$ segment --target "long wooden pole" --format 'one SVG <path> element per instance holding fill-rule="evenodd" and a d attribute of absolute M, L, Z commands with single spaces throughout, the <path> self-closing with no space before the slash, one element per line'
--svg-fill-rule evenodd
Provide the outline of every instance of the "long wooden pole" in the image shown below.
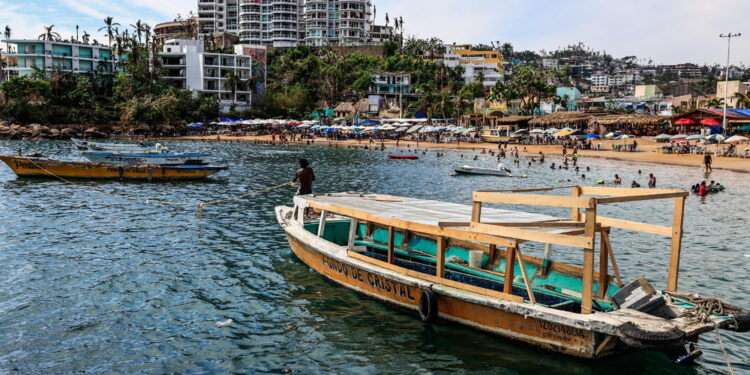
<path fill-rule="evenodd" d="M 522 275 L 529 299 L 532 305 L 536 304 L 535 297 L 525 267 L 525 265 L 522 258 L 522 254 L 519 246 L 517 247 L 515 252 L 517 261 L 518 261 L 520 270 Z"/>
<path fill-rule="evenodd" d="M 582 296 L 581 313 L 586 314 L 592 313 L 593 297 L 593 285 L 594 263 L 594 240 L 596 224 L 596 208 L 587 208 L 585 215 L 585 231 L 584 236 L 591 240 L 592 245 L 583 249 L 584 256 L 583 263 L 583 273 L 582 277 L 583 285 Z"/>
<path fill-rule="evenodd" d="M 683 232 L 684 211 L 685 197 L 680 197 L 675 199 L 675 203 L 673 216 L 672 235 L 670 259 L 668 274 L 667 291 L 677 292 L 681 251 L 681 247 Z"/>
<path fill-rule="evenodd" d="M 358 219 L 354 218 L 352 218 L 350 223 L 350 227 L 347 246 L 349 250 L 353 251 L 354 249 L 357 229 L 359 224 Z"/>
<path fill-rule="evenodd" d="M 605 234 L 604 231 L 600 231 L 600 238 L 599 272 L 598 291 L 598 298 L 604 298 L 606 294 L 608 287 L 608 268 L 609 264 L 608 257 L 608 250 L 604 243 L 604 238 Z"/>
<path fill-rule="evenodd" d="M 581 219 L 581 215 L 580 210 L 578 207 L 574 207 L 572 208 L 571 209 L 571 220 L 574 221 L 580 221 Z M 575 197 L 580 197 L 581 193 L 581 189 L 579 186 L 576 186 L 572 187 L 572 196 Z"/>
<path fill-rule="evenodd" d="M 609 237 L 609 230 L 603 232 L 603 239 L 602 246 L 606 246 L 607 250 L 608 256 L 611 261 L 614 273 L 618 287 L 624 286 L 621 276 L 619 268 L 617 264 L 616 257 L 612 246 Z"/>
<path fill-rule="evenodd" d="M 325 231 L 327 216 L 327 212 L 326 210 L 322 210 L 320 215 L 319 228 L 318 226 L 317 236 L 322 238 L 325 232 Z"/>

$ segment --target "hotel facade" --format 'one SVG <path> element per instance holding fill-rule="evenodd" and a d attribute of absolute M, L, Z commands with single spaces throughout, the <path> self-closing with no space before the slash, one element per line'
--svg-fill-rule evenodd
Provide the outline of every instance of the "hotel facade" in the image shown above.
<path fill-rule="evenodd" d="M 65 72 L 80 73 L 112 73 L 114 64 L 110 48 L 106 46 L 64 41 L 53 41 L 29 39 L 10 39 L 1 41 L 3 45 L 7 44 L 9 50 L 4 53 L 7 62 L 6 73 L 10 78 L 27 76 L 33 74 L 35 67 L 47 71 L 57 68 Z"/>

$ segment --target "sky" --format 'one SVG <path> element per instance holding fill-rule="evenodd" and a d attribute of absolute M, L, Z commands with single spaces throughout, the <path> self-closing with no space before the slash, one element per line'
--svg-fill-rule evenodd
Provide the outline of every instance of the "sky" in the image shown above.
<path fill-rule="evenodd" d="M 750 64 L 750 0 L 471 0 L 374 0 L 378 23 L 384 23 L 385 14 L 404 18 L 405 34 L 420 37 L 437 37 L 448 43 L 510 42 L 518 50 L 550 51 L 571 44 L 583 43 L 596 50 L 602 50 L 616 57 L 633 55 L 658 63 L 670 64 L 688 62 L 725 65 L 728 41 L 718 38 L 721 33 L 743 33 L 743 37 L 732 40 L 731 64 Z M 52 25 L 65 39 L 75 34 L 76 24 L 102 42 L 106 39 L 97 31 L 106 16 L 113 16 L 116 22 L 129 26 L 140 19 L 150 25 L 174 19 L 178 13 L 184 15 L 197 8 L 197 0 L 0 0 L 0 29 L 9 24 L 15 37 L 37 37 L 43 30 L 44 25 Z"/>

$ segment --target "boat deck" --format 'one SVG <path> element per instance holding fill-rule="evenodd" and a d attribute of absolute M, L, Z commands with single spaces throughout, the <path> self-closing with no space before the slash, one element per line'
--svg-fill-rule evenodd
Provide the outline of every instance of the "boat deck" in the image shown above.
<path fill-rule="evenodd" d="M 397 197 L 386 195 L 343 193 L 333 193 L 331 194 L 309 195 L 295 197 L 295 203 L 304 206 L 306 202 L 313 202 L 320 206 L 329 206 L 339 208 L 331 211 L 341 212 L 340 208 L 354 210 L 381 218 L 407 221 L 422 224 L 436 226 L 450 226 L 458 228 L 468 228 L 472 213 L 472 205 L 411 198 Z M 482 207 L 482 221 L 489 223 L 513 223 L 515 227 L 557 234 L 563 234 L 571 232 L 571 227 L 533 226 L 542 222 L 565 222 L 570 220 L 552 216 L 488 207 Z"/>

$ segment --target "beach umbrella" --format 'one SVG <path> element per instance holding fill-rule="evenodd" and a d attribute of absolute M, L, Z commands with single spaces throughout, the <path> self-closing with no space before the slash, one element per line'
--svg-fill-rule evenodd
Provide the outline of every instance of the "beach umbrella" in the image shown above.
<path fill-rule="evenodd" d="M 684 139 L 691 140 L 697 140 L 702 139 L 705 137 L 699 134 L 695 134 L 687 137 Z"/>
<path fill-rule="evenodd" d="M 334 127 L 329 127 L 331 128 L 327 128 L 326 131 L 327 132 L 333 132 L 337 129 Z"/>
<path fill-rule="evenodd" d="M 575 130 L 569 127 L 564 127 L 566 128 L 561 129 L 561 133 L 563 131 L 568 131 L 572 133 Z"/>
<path fill-rule="evenodd" d="M 673 123 L 676 125 L 691 125 L 696 124 L 696 121 L 686 118 L 681 118 L 683 119 L 679 119 Z"/>
<path fill-rule="evenodd" d="M 707 126 L 721 126 L 721 123 L 717 120 L 713 118 L 705 118 L 707 119 L 703 119 L 700 123 Z"/>
<path fill-rule="evenodd" d="M 544 131 L 544 133 L 548 134 L 552 134 L 556 133 L 560 131 L 560 129 L 555 128 L 551 128 Z"/>
<path fill-rule="evenodd" d="M 545 131 L 541 129 L 532 129 L 531 131 L 530 129 L 530 134 L 543 134 Z"/>
<path fill-rule="evenodd" d="M 739 127 L 738 130 L 746 131 L 750 130 L 750 125 L 744 125 L 746 126 Z"/>
<path fill-rule="evenodd" d="M 712 141 L 723 141 L 727 138 L 726 137 L 720 134 L 714 134 L 705 138 Z"/>
<path fill-rule="evenodd" d="M 616 138 L 620 136 L 620 133 L 612 132 L 611 132 L 607 134 L 606 133 L 605 138 L 610 139 Z"/>
<path fill-rule="evenodd" d="M 619 138 L 622 139 L 631 139 L 636 137 L 633 135 L 629 135 L 625 134 L 627 135 L 623 135 Z"/>
<path fill-rule="evenodd" d="M 588 134 L 582 137 L 585 139 L 599 138 L 601 137 L 597 134 L 595 134 L 591 133 L 593 134 Z"/>
<path fill-rule="evenodd" d="M 750 140 L 750 138 L 742 136 L 736 135 L 725 140 L 725 143 L 730 143 L 730 144 L 746 142 Z"/>
<path fill-rule="evenodd" d="M 195 123 L 187 125 L 187 127 L 194 128 L 203 127 L 204 125 L 203 123 L 199 122 L 197 123 Z"/>
<path fill-rule="evenodd" d="M 570 130 L 566 130 L 564 129 L 554 134 L 555 136 L 560 137 L 564 136 L 568 136 L 572 134 L 572 131 Z"/>
<path fill-rule="evenodd" d="M 519 129 L 514 132 L 514 134 L 519 134 L 523 133 L 528 132 L 528 129 Z"/>
<path fill-rule="evenodd" d="M 672 136 L 668 139 L 673 140 L 677 140 L 686 139 L 687 137 L 687 135 L 683 134 L 679 134 L 677 135 Z"/>
<path fill-rule="evenodd" d="M 667 134 L 661 134 L 655 137 L 653 137 L 657 140 L 669 140 L 671 137 L 671 135 Z"/>
<path fill-rule="evenodd" d="M 311 127 L 310 125 L 306 124 L 302 124 L 300 125 L 299 125 L 296 127 L 302 129 Z"/>

